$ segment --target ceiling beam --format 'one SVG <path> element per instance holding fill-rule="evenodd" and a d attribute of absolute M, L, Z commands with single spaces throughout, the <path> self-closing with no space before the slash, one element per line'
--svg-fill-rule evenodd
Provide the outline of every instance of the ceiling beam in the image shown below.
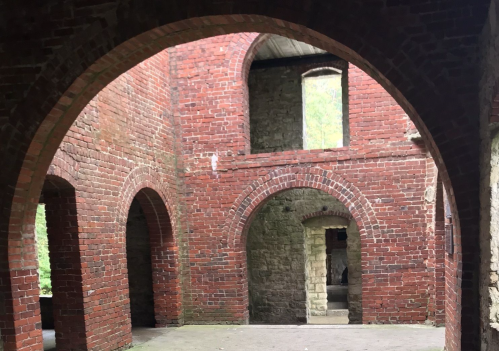
<path fill-rule="evenodd" d="M 253 61 L 250 70 L 263 69 L 277 67 L 295 66 L 302 65 L 313 64 L 317 64 L 324 63 L 332 61 L 342 60 L 342 59 L 332 54 L 326 53 L 327 54 L 322 54 L 302 56 L 289 57 L 273 59 Z"/>

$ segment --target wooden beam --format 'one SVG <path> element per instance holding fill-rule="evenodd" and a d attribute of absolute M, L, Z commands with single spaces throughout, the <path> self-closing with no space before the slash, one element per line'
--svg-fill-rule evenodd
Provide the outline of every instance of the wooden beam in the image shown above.
<path fill-rule="evenodd" d="M 326 62 L 342 60 L 342 59 L 332 54 L 327 53 L 327 54 L 310 55 L 304 56 L 300 56 L 281 58 L 265 60 L 253 61 L 250 70 L 262 69 L 278 67 L 294 66 L 311 64 L 315 64 L 326 63 Z"/>

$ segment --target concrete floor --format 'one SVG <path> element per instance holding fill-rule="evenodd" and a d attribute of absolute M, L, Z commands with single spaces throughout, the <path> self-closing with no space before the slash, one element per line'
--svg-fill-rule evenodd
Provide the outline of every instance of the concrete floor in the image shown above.
<path fill-rule="evenodd" d="M 179 328 L 153 329 L 146 329 L 134 330 L 134 347 L 130 350 L 137 351 L 208 351 L 212 350 L 241 351 L 319 351 L 325 350 L 358 351 L 441 351 L 444 347 L 444 328 L 439 328 L 420 326 L 381 326 L 377 325 L 369 326 L 352 325 L 332 326 L 307 325 L 299 326 L 280 326 L 247 325 L 243 326 L 186 326 Z"/>
<path fill-rule="evenodd" d="M 421 326 L 377 325 L 370 326 L 364 325 L 327 325 L 279 326 L 248 325 L 244 326 L 186 326 L 179 328 L 167 328 L 163 329 L 139 328 L 133 330 L 133 351 L 203 351 L 215 350 L 238 351 L 301 351 L 305 350 L 312 351 L 334 350 L 351 351 L 440 351 L 444 349 L 444 328 L 438 328 Z M 44 351 L 55 350 L 55 335 L 53 330 L 43 330 Z"/>

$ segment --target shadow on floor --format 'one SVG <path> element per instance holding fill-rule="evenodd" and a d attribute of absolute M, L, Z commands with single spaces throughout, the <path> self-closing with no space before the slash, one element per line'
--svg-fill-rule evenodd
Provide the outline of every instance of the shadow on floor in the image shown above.
<path fill-rule="evenodd" d="M 158 329 L 152 328 L 132 328 L 133 345 L 136 346 L 143 344 L 160 336 L 164 334 L 164 330 L 159 328 Z M 55 331 L 52 329 L 43 329 L 43 346 L 44 351 L 56 351 Z"/>
<path fill-rule="evenodd" d="M 55 336 L 55 331 L 52 329 L 44 329 L 43 332 L 43 347 L 44 351 L 55 351 L 56 349 Z"/>

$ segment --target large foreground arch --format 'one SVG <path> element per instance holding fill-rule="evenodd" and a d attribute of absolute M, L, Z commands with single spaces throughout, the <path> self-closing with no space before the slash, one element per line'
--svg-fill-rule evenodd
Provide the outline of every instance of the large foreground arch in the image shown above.
<path fill-rule="evenodd" d="M 196 5 L 183 2 L 156 2 L 149 4 L 137 0 L 95 9 L 89 18 L 81 17 L 85 24 L 59 39 L 61 47 L 52 48 L 41 54 L 33 72 L 26 72 L 21 85 L 1 109 L 8 118 L 3 120 L 0 150 L 2 172 L 0 184 L 2 215 L 0 224 L 1 266 L 4 313 L 0 318 L 4 337 L 17 344 L 16 328 L 23 322 L 13 317 L 11 302 L 14 289 L 12 276 L 32 276 L 34 246 L 22 238 L 33 234 L 34 210 L 48 166 L 62 138 L 83 107 L 104 86 L 135 64 L 167 47 L 210 36 L 234 32 L 250 31 L 274 33 L 295 38 L 327 50 L 352 62 L 369 73 L 391 93 L 420 129 L 438 165 L 447 189 L 455 188 L 456 192 L 448 191 L 456 213 L 458 229 L 463 233 L 463 280 L 462 299 L 466 304 L 461 318 L 461 296 L 455 302 L 457 334 L 448 337 L 448 348 L 458 349 L 461 345 L 459 331 L 463 331 L 463 348 L 474 349 L 478 340 L 478 285 L 476 277 L 478 256 L 478 123 L 473 119 L 478 107 L 473 99 L 466 98 L 478 80 L 474 73 L 477 59 L 472 41 L 467 62 L 458 56 L 446 55 L 440 51 L 438 29 L 432 29 L 418 13 L 418 9 L 402 8 L 408 15 L 408 21 L 394 20 L 402 13 L 357 2 L 341 3 L 319 2 L 284 5 L 262 1 Z M 475 34 L 483 18 L 485 5 L 479 1 L 472 5 L 462 5 L 473 15 L 466 28 Z M 414 23 L 427 31 L 430 45 L 409 34 Z M 28 27 L 42 39 L 46 30 L 35 21 Z M 26 32 L 16 27 L 26 24 L 22 21 L 13 21 L 12 33 Z M 458 262 L 461 256 L 461 241 L 456 239 Z M 426 59 L 430 54 L 440 58 L 430 61 Z M 440 1 L 435 3 L 433 9 L 438 12 Z M 456 67 L 450 75 L 447 67 Z"/>

